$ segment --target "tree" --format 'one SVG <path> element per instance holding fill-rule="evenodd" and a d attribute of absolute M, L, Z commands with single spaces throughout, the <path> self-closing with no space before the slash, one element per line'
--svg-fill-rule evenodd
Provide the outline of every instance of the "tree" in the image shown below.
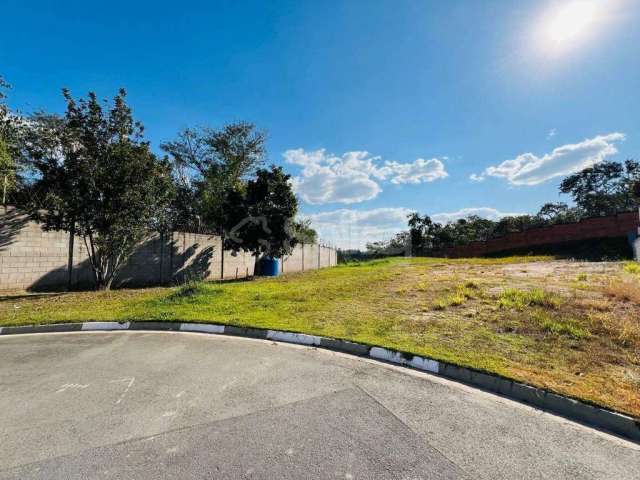
<path fill-rule="evenodd" d="M 408 254 L 410 247 L 410 233 L 405 231 L 406 232 L 400 232 L 396 234 L 391 238 L 389 240 L 372 242 L 366 244 L 366 252 L 368 256 L 373 257 L 400 256 L 398 255 Z"/>
<path fill-rule="evenodd" d="M 254 175 L 259 167 L 263 164 L 266 153 L 265 144 L 266 137 L 264 132 L 258 131 L 253 124 L 245 122 L 228 124 L 218 131 L 210 128 L 188 129 L 181 132 L 176 140 L 162 144 L 161 148 L 171 156 L 177 183 L 186 198 L 192 197 L 194 201 L 189 204 L 195 207 L 190 211 L 186 210 L 183 203 L 177 205 L 183 218 L 191 217 L 191 222 L 204 223 L 210 231 L 222 234 L 225 214 L 223 210 L 224 198 L 228 190 L 242 188 L 247 179 Z"/>
<path fill-rule="evenodd" d="M 551 225 L 561 223 L 570 223 L 579 221 L 580 217 L 581 217 L 579 209 L 570 207 L 565 203 L 560 202 L 556 203 L 547 203 L 542 206 L 536 216 L 540 219 L 542 224 L 547 225 Z"/>
<path fill-rule="evenodd" d="M 640 181 L 640 164 L 632 160 L 627 160 L 623 164 L 616 162 L 601 162 L 565 178 L 560 185 L 561 193 L 569 194 L 582 212 L 583 216 L 603 216 L 636 209 L 639 201 L 633 196 L 633 186 L 635 182 Z"/>
<path fill-rule="evenodd" d="M 225 247 L 237 251 L 241 249 L 252 252 L 256 257 L 256 263 L 261 256 L 278 257 L 290 254 L 296 240 L 292 222 L 297 212 L 297 201 L 290 184 L 290 175 L 285 174 L 281 167 L 273 166 L 269 169 L 257 169 L 256 178 L 248 181 L 245 188 L 231 187 L 227 192 L 223 203 L 225 235 Z"/>
<path fill-rule="evenodd" d="M 15 164 L 3 139 L 0 136 L 0 185 L 2 205 L 6 205 L 8 196 L 15 187 L 16 183 L 16 179 Z"/>
<path fill-rule="evenodd" d="M 21 179 L 19 173 L 19 150 L 18 146 L 19 128 L 19 123 L 18 119 L 9 109 L 6 103 L 7 93 L 11 87 L 0 75 L 0 193 L 3 206 L 10 200 L 10 195 L 16 191 L 21 185 Z"/>
<path fill-rule="evenodd" d="M 409 229 L 409 236 L 411 252 L 412 256 L 418 254 L 425 249 L 426 232 L 431 223 L 431 219 L 428 216 L 422 217 L 417 212 L 413 212 L 407 216 Z"/>
<path fill-rule="evenodd" d="M 313 244 L 317 242 L 318 236 L 316 230 L 312 228 L 311 220 L 306 218 L 297 221 L 293 221 L 291 224 L 292 234 L 293 232 L 294 243 Z"/>
<path fill-rule="evenodd" d="M 31 216 L 43 224 L 44 229 L 70 232 L 71 239 L 76 233 L 84 240 L 97 289 L 110 289 L 115 277 L 136 246 L 151 232 L 162 228 L 173 192 L 170 165 L 167 159 L 160 160 L 150 151 L 148 143 L 143 142 L 143 125 L 134 121 L 130 109 L 125 102 L 126 93 L 122 88 L 114 98 L 112 105 L 101 104 L 94 93 L 89 93 L 88 99 L 74 100 L 67 90 L 62 91 L 68 107 L 64 118 L 37 116 L 31 120 L 30 137 L 27 147 L 39 176 L 33 187 L 36 196 L 30 207 Z"/>

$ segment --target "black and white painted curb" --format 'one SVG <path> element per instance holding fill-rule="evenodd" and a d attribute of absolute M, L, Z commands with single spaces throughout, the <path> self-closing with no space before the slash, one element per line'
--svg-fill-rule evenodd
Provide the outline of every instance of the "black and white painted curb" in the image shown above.
<path fill-rule="evenodd" d="M 640 442 L 640 421 L 629 416 L 591 405 L 496 375 L 483 372 L 424 357 L 379 347 L 330 338 L 291 332 L 212 324 L 194 323 L 130 321 L 122 323 L 114 322 L 94 322 L 4 327 L 0 327 L 0 335 L 36 333 L 91 331 L 142 330 L 194 332 L 237 336 L 284 342 L 327 349 L 370 358 L 412 368 L 462 382 L 511 399 L 523 402 L 547 411 L 584 424 L 605 430 L 625 438 Z"/>

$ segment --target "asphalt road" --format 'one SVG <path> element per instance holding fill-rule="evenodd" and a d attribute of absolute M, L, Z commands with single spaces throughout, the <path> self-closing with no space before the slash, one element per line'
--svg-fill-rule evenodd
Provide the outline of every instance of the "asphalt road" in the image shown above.
<path fill-rule="evenodd" d="M 221 479 L 225 478 L 270 479 L 535 479 L 639 479 L 640 446 L 533 409 L 444 379 L 331 352 L 270 342 L 200 334 L 120 332 L 28 335 L 0 337 L 0 479 Z"/>

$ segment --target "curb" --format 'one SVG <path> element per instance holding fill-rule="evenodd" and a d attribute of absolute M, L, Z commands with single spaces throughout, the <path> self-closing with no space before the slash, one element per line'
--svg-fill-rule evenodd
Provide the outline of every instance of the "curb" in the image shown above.
<path fill-rule="evenodd" d="M 617 435 L 640 443 L 640 421 L 629 416 L 589 404 L 496 375 L 424 357 L 384 348 L 325 337 L 282 331 L 240 327 L 225 325 L 197 323 L 157 322 L 134 321 L 121 323 L 115 322 L 92 322 L 8 327 L 0 327 L 0 335 L 61 332 L 134 330 L 141 331 L 175 331 L 219 334 L 269 340 L 322 348 L 374 359 L 416 369 L 460 382 L 525 403 L 549 412 Z"/>

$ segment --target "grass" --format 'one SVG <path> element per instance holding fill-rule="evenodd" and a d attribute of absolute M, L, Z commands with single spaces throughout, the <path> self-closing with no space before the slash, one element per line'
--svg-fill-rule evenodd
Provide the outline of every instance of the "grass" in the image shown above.
<path fill-rule="evenodd" d="M 636 275 L 640 275 L 640 263 L 636 262 L 630 262 L 632 261 L 628 262 L 625 262 L 625 263 L 623 268 L 625 272 L 630 273 Z"/>
<path fill-rule="evenodd" d="M 60 322 L 150 320 L 204 322 L 277 329 L 328 336 L 397 349 L 498 374 L 640 417 L 640 279 L 624 263 L 594 264 L 575 262 L 552 262 L 546 257 L 510 257 L 497 259 L 460 259 L 398 258 L 352 263 L 329 269 L 245 282 L 221 283 L 190 282 L 182 286 L 119 291 L 29 295 L 20 294 L 0 296 L 0 326 Z"/>
<path fill-rule="evenodd" d="M 512 308 L 521 311 L 528 307 L 539 306 L 554 309 L 558 308 L 561 300 L 559 296 L 539 288 L 535 288 L 527 291 L 520 290 L 513 288 L 506 288 L 499 296 L 497 300 L 497 304 L 499 308 Z"/>

